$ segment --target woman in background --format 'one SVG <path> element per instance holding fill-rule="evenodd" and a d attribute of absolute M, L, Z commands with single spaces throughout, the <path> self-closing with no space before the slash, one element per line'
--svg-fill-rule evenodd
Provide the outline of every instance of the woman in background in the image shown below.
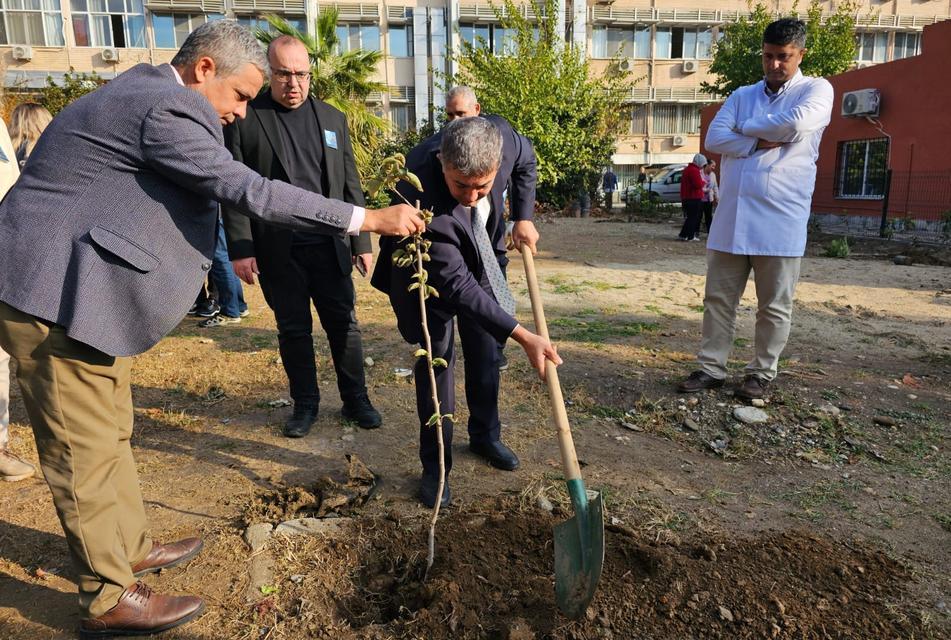
<path fill-rule="evenodd" d="M 28 102 L 18 105 L 11 115 L 10 136 L 21 171 L 24 166 L 42 132 L 51 121 L 53 117 L 46 108 L 37 103 Z"/>

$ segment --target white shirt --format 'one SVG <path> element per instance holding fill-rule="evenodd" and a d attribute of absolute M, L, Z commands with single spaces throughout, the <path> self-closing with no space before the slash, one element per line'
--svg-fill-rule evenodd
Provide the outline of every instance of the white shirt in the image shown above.
<path fill-rule="evenodd" d="M 821 135 L 830 121 L 834 94 L 831 84 L 823 78 L 806 77 L 798 72 L 775 93 L 767 94 L 765 81 L 740 88 L 730 95 L 711 123 L 704 144 L 706 149 L 722 155 L 717 214 L 714 218 L 707 245 L 709 249 L 740 255 L 756 255 L 801 257 L 804 252 Z M 755 150 L 759 139 L 787 143 L 776 149 Z"/>

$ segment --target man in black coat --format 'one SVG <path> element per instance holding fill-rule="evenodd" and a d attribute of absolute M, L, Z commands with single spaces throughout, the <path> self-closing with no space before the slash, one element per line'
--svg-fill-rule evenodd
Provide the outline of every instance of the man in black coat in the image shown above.
<path fill-rule="evenodd" d="M 551 343 L 520 326 L 514 317 L 514 299 L 505 282 L 490 236 L 501 213 L 504 184 L 496 180 L 503 151 L 503 137 L 494 123 L 482 118 L 466 118 L 449 123 L 443 130 L 438 149 L 421 145 L 410 152 L 407 168 L 417 175 L 424 189 L 422 193 L 402 182 L 398 190 L 409 200 L 435 213 L 426 235 L 432 242 L 429 250 L 428 281 L 440 293 L 426 302 L 433 357 L 445 359 L 449 367 L 436 369 L 436 387 L 443 414 L 454 412 L 454 319 L 458 321 L 460 338 L 465 359 L 465 386 L 470 415 L 468 426 L 471 450 L 497 468 L 515 470 L 519 458 L 500 440 L 498 347 L 510 337 L 522 345 L 534 367 L 543 376 L 545 359 L 561 362 Z M 423 344 L 417 293 L 408 291 L 413 270 L 392 265 L 392 255 L 402 242 L 394 239 L 381 242 L 380 259 L 371 284 L 389 295 L 402 337 L 410 343 Z M 426 425 L 434 411 L 426 361 L 421 357 L 415 368 L 418 417 L 420 424 L 420 456 L 423 466 L 420 497 L 425 506 L 434 506 L 438 481 L 438 447 L 434 428 Z M 446 474 L 451 468 L 452 423 L 447 420 L 442 424 L 446 459 Z M 448 489 L 443 496 L 444 504 L 450 501 Z"/>
<path fill-rule="evenodd" d="M 294 404 L 293 414 L 283 428 L 287 437 L 306 436 L 317 417 L 320 398 L 312 334 L 311 300 L 327 335 L 343 406 L 343 416 L 364 428 L 379 428 L 382 419 L 369 400 L 364 377 L 362 340 L 355 313 L 355 291 L 351 276 L 353 263 L 365 274 L 373 261 L 368 233 L 353 237 L 302 232 L 251 220 L 225 208 L 224 216 L 228 245 L 235 272 L 250 285 L 258 273 L 265 299 L 276 315 L 281 356 Z M 266 176 L 357 205 L 365 204 L 344 114 L 327 104 L 309 97 L 310 63 L 307 49 L 301 41 L 284 35 L 271 42 L 267 53 L 272 75 L 271 88 L 249 104 L 247 117 L 230 125 L 225 131 L 226 143 L 236 159 Z"/>

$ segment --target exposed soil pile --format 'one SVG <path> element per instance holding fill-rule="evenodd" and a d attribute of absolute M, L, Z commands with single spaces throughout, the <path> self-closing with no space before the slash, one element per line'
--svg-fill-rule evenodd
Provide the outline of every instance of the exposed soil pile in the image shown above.
<path fill-rule="evenodd" d="M 918 637 L 923 631 L 911 611 L 902 610 L 902 587 L 911 577 L 905 568 L 878 551 L 834 543 L 826 538 L 799 532 L 768 532 L 748 539 L 714 535 L 702 540 L 675 540 L 658 544 L 655 537 L 620 526 L 607 527 L 604 571 L 596 598 L 583 621 L 572 622 L 559 615 L 554 602 L 552 527 L 560 518 L 536 510 L 520 511 L 513 500 L 496 508 L 450 512 L 440 521 L 437 537 L 437 560 L 427 582 L 421 582 L 425 559 L 425 531 L 417 520 L 410 527 L 395 516 L 365 521 L 357 543 L 328 543 L 338 553 L 343 552 L 355 564 L 351 582 L 337 585 L 337 611 L 329 615 L 356 637 L 557 639 L 608 638 L 865 638 Z M 312 596 L 290 590 L 285 611 L 294 611 L 294 599 Z M 293 634 L 293 613 L 282 621 L 283 632 Z"/>
<path fill-rule="evenodd" d="M 245 526 L 263 522 L 277 524 L 290 519 L 305 517 L 325 517 L 329 515 L 345 516 L 364 504 L 372 495 L 377 485 L 377 477 L 356 455 L 348 454 L 347 458 L 349 465 L 347 481 L 340 483 L 327 475 L 309 487 L 296 486 L 284 487 L 258 495 L 245 507 L 242 517 Z"/>

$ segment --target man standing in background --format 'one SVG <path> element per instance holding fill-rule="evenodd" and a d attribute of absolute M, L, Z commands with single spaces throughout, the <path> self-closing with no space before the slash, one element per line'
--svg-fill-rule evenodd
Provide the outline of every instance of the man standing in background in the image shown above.
<path fill-rule="evenodd" d="M 370 269 L 372 258 L 369 233 L 352 237 L 296 230 L 252 220 L 241 213 L 224 208 L 227 243 L 234 270 L 249 285 L 259 273 L 263 293 L 276 318 L 281 358 L 294 404 L 292 414 L 282 430 L 286 437 L 304 437 L 317 419 L 320 402 L 311 310 L 312 301 L 328 340 L 343 406 L 342 416 L 367 429 L 380 427 L 383 419 L 370 402 L 365 379 L 362 338 L 355 314 L 355 290 L 351 275 L 354 263 L 363 275 Z M 361 206 L 364 200 L 345 117 L 340 111 L 310 96 L 310 57 L 303 42 L 285 34 L 274 39 L 267 48 L 272 80 L 268 91 L 249 103 L 247 117 L 230 125 L 225 131 L 226 143 L 235 158 L 263 175 L 330 197 Z"/>
<path fill-rule="evenodd" d="M 804 252 L 820 139 L 831 118 L 834 91 L 826 79 L 806 77 L 798 70 L 806 50 L 806 30 L 803 21 L 787 18 L 770 23 L 764 32 L 762 48 L 763 81 L 742 87 L 730 95 L 711 123 L 704 143 L 707 150 L 722 155 L 722 180 L 719 205 L 707 243 L 707 271 L 702 338 L 698 361 L 700 368 L 679 384 L 678 390 L 686 393 L 722 386 L 727 374 L 727 361 L 732 348 L 737 308 L 752 269 L 756 289 L 757 305 L 754 358 L 746 366 L 744 379 L 734 394 L 745 400 L 761 399 L 777 373 L 778 361 L 790 333 L 793 299 Z"/>

